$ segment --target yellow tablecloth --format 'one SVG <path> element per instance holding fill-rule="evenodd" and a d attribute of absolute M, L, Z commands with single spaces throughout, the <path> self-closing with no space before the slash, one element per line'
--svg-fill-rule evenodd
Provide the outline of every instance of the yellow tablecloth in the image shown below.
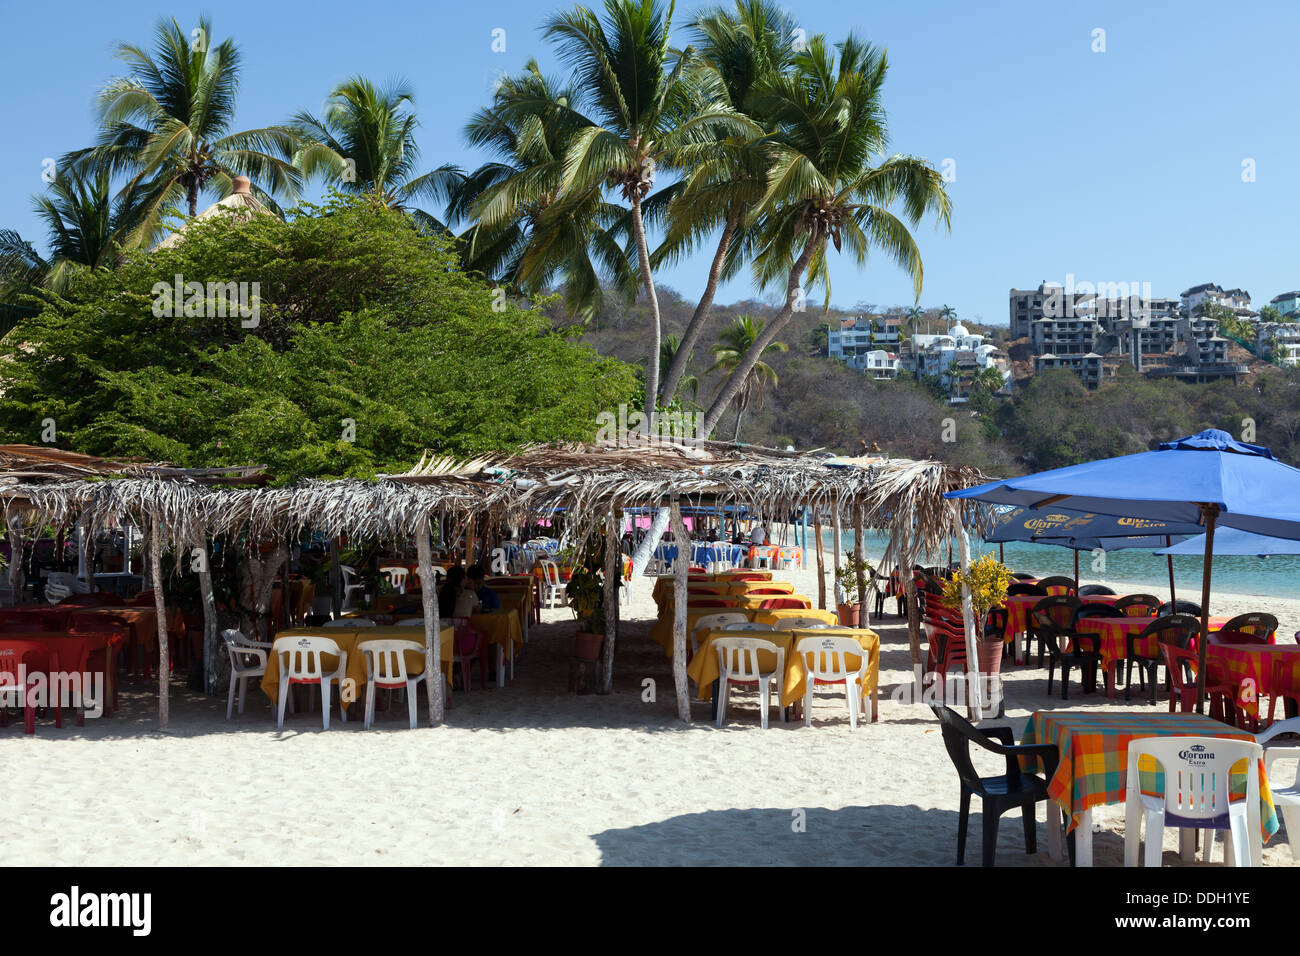
<path fill-rule="evenodd" d="M 735 597 L 738 609 L 743 609 L 761 610 L 763 603 L 769 600 L 790 598 L 803 601 L 806 608 L 813 609 L 813 600 L 805 595 L 790 593 L 777 595 L 765 595 L 743 594 Z"/>
<path fill-rule="evenodd" d="M 514 609 L 504 609 L 484 612 L 471 615 L 470 620 L 472 626 L 484 634 L 491 643 L 506 645 L 510 643 L 523 645 L 523 633 L 520 618 Z"/>
<path fill-rule="evenodd" d="M 410 640 L 424 645 L 424 628 L 419 626 L 356 627 L 298 628 L 278 632 L 276 638 L 309 636 L 324 637 L 335 641 L 347 657 L 346 678 L 354 682 L 355 700 L 363 698 L 367 681 L 364 653 L 357 646 L 371 640 Z M 261 682 L 262 689 L 274 704 L 278 703 L 278 692 L 280 684 L 278 655 L 268 652 L 267 668 Z M 450 625 L 441 629 L 441 661 L 444 674 L 450 682 L 454 630 Z M 422 671 L 424 666 L 423 654 L 410 653 L 405 655 L 408 672 Z M 330 655 L 322 655 L 322 667 L 328 671 L 338 667 L 338 659 Z"/>
<path fill-rule="evenodd" d="M 740 610 L 736 608 L 687 608 L 687 648 L 690 649 L 690 635 L 701 618 L 709 615 L 721 613 L 739 613 L 744 615 L 747 620 L 754 620 L 757 612 Z M 659 617 L 651 627 L 650 636 L 664 648 L 665 656 L 671 660 L 673 653 L 673 620 L 671 615 Z"/>
<path fill-rule="evenodd" d="M 793 593 L 794 585 L 788 582 L 770 581 L 734 581 L 720 580 L 708 582 L 689 582 L 687 586 L 687 594 L 702 594 L 711 593 L 724 596 L 735 596 L 744 595 L 757 588 L 779 588 L 784 593 Z M 654 599 L 662 607 L 672 603 L 674 591 L 674 583 L 672 579 L 659 578 L 656 582 L 653 592 Z"/>
<path fill-rule="evenodd" d="M 519 619 L 522 632 L 526 627 L 532 613 L 532 600 L 533 594 L 531 587 L 525 588 L 521 587 L 517 588 L 513 587 L 499 588 L 493 587 L 499 597 L 502 610 L 515 612 Z"/>
<path fill-rule="evenodd" d="M 780 627 L 782 621 L 797 618 L 811 618 L 830 624 L 839 624 L 838 617 L 835 611 L 814 609 L 776 609 L 747 612 L 755 622 L 769 624 Z"/>
<path fill-rule="evenodd" d="M 712 646 L 713 640 L 723 637 L 757 638 L 770 641 L 785 650 L 785 672 L 781 684 L 781 707 L 789 706 L 802 699 L 806 688 L 807 672 L 802 659 L 794 650 L 799 640 L 806 637 L 849 636 L 858 641 L 868 656 L 868 668 L 863 680 L 863 696 L 874 698 L 878 683 L 879 659 L 879 637 L 869 629 L 838 628 L 834 630 L 820 629 L 803 629 L 790 631 L 748 632 L 709 630 L 699 636 L 699 651 L 687 667 L 687 674 L 697 682 L 699 700 L 712 699 L 712 685 L 719 677 L 717 653 Z M 775 666 L 775 660 L 765 654 L 759 654 L 759 666 L 764 669 Z M 856 667 L 861 660 L 850 657 L 847 663 L 849 667 Z"/>

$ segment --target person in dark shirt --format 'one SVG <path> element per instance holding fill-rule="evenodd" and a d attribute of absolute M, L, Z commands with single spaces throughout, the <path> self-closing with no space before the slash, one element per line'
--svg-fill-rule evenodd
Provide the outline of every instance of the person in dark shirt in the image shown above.
<path fill-rule="evenodd" d="M 476 591 L 482 606 L 483 610 L 500 610 L 500 603 L 499 594 L 484 584 L 485 573 L 482 567 L 476 565 L 467 572 L 467 586 Z"/>

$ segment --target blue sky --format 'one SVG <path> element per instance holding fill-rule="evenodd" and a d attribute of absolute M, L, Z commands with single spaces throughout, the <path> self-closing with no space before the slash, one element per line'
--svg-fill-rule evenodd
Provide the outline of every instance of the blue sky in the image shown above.
<path fill-rule="evenodd" d="M 962 317 L 1007 322 L 1007 289 L 1065 280 L 1150 282 L 1155 295 L 1173 295 L 1203 280 L 1249 289 L 1256 309 L 1279 292 L 1300 288 L 1295 225 L 1300 218 L 1300 127 L 1296 122 L 1300 75 L 1294 50 L 1300 29 L 1300 4 L 1282 0 L 1235 4 L 1204 2 L 1014 2 L 850 3 L 801 0 L 787 5 L 801 28 L 837 39 L 852 30 L 889 50 L 891 69 L 885 92 L 894 150 L 954 164 L 952 233 L 925 224 L 916 231 L 925 262 L 924 305 L 951 304 Z M 405 78 L 415 90 L 424 166 L 482 161 L 465 146 L 461 130 L 472 110 L 488 101 L 492 78 L 536 56 L 548 72 L 561 69 L 537 30 L 550 5 L 509 0 L 450 3 L 338 0 L 159 4 L 157 0 L 46 4 L 0 0 L 0 62 L 5 63 L 0 121 L 0 224 L 44 245 L 28 196 L 41 189 L 41 162 L 93 139 L 92 94 L 119 69 L 111 51 L 119 40 L 148 44 L 156 17 L 173 14 L 184 25 L 211 10 L 217 39 L 234 36 L 244 56 L 237 126 L 247 128 L 279 122 L 298 109 L 318 110 L 332 85 L 351 74 Z M 834 304 L 912 304 L 910 281 L 890 262 L 878 257 L 863 272 L 839 262 L 833 271 Z M 657 276 L 691 299 L 699 294 L 707 258 L 699 256 Z M 743 278 L 720 290 L 722 303 L 756 294 Z M 675 23 L 684 25 L 698 4 L 679 1 Z M 492 52 L 492 30 L 506 30 L 506 52 Z M 1243 160 L 1254 160 L 1255 182 L 1243 182 Z M 1105 52 L 1093 52 L 1097 29 L 1105 30 Z"/>

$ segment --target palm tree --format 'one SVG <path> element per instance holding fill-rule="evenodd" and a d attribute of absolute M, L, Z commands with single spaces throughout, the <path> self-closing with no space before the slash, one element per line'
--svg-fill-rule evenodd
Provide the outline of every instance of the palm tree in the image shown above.
<path fill-rule="evenodd" d="M 444 166 L 428 173 L 417 173 L 420 153 L 413 134 L 419 123 L 412 111 L 413 93 L 401 80 L 381 88 L 366 77 L 355 76 L 339 84 L 330 94 L 321 118 L 305 111 L 295 114 L 287 126 L 300 138 L 293 164 L 308 177 L 323 176 L 348 192 L 370 195 L 392 208 L 408 211 L 418 223 L 437 232 L 445 231 L 445 225 L 428 213 L 410 205 L 418 199 L 446 200 L 461 182 L 454 167 Z"/>
<path fill-rule="evenodd" d="M 447 206 L 448 224 L 471 219 L 473 223 L 460 238 L 465 267 L 531 294 L 559 280 L 569 314 L 588 321 L 597 314 L 603 301 L 602 272 L 618 287 L 627 288 L 634 280 L 627 254 L 618 242 L 613 228 L 626 216 L 623 208 L 605 200 L 600 184 L 567 193 L 563 191 L 564 158 L 577 131 L 588 124 L 568 106 L 579 98 L 578 88 L 545 77 L 532 59 L 520 74 L 502 79 L 491 106 L 475 112 L 465 129 L 470 144 L 493 152 L 495 159 L 460 177 Z"/>
<path fill-rule="evenodd" d="M 720 137 L 683 148 L 675 159 L 686 172 L 669 205 L 665 240 L 652 257 L 652 265 L 675 261 L 720 229 L 704 291 L 682 337 L 686 347 L 664 373 L 659 397 L 664 405 L 672 400 L 685 370 L 685 358 L 695 346 L 709 317 L 719 281 L 732 278 L 752 255 L 753 245 L 748 213 L 764 195 L 768 161 L 760 139 L 750 135 Z M 790 40 L 792 24 L 772 0 L 735 0 L 734 10 L 716 8 L 699 13 L 690 27 L 699 49 L 700 87 L 751 119 L 758 130 L 764 127 L 763 118 L 754 106 L 752 94 L 756 87 L 789 69 L 794 54 Z"/>
<path fill-rule="evenodd" d="M 953 322 L 957 317 L 957 311 L 945 303 L 938 312 L 938 316 L 943 324 L 944 329 L 950 327 Z"/>
<path fill-rule="evenodd" d="M 662 339 L 660 347 L 660 367 L 666 367 L 672 363 L 681 350 L 681 343 L 678 336 L 674 334 L 669 334 Z M 696 376 L 687 374 L 680 377 L 680 388 L 690 389 L 693 402 L 698 399 L 699 381 Z M 694 356 L 687 355 L 682 363 L 685 367 Z M 643 359 L 638 362 L 644 366 L 647 360 Z"/>
<path fill-rule="evenodd" d="M 945 226 L 950 220 L 950 202 L 941 176 L 929 162 L 910 156 L 879 157 L 888 144 L 881 94 L 888 63 L 884 53 L 850 35 L 839 47 L 838 63 L 822 37 L 814 37 L 795 59 L 796 73 L 771 80 L 759 94 L 765 113 L 776 118 L 779 130 L 769 138 L 773 161 L 766 193 L 754 213 L 759 233 L 753 271 L 761 286 L 785 279 L 785 305 L 745 355 L 704 416 L 703 433 L 713 430 L 768 344 L 789 321 L 800 298 L 805 274 L 830 292 L 826 244 L 851 255 L 859 268 L 865 265 L 869 248 L 877 247 L 910 273 L 918 301 L 924 276 L 920 253 L 904 221 L 889 210 L 893 204 L 901 204 L 903 217 L 915 226 L 930 212 Z"/>
<path fill-rule="evenodd" d="M 656 166 L 669 164 L 683 146 L 713 139 L 715 132 L 746 131 L 750 125 L 722 103 L 701 103 L 694 86 L 695 74 L 687 69 L 695 55 L 689 46 L 673 59 L 669 51 L 672 5 L 666 11 L 659 0 L 605 0 L 603 21 L 585 6 L 548 17 L 542 32 L 555 43 L 561 58 L 572 67 L 591 122 L 578 131 L 565 158 L 564 189 L 581 191 L 595 183 L 617 189 L 631 210 L 631 223 L 643 288 L 651 311 L 651 333 L 648 352 L 645 414 L 652 421 L 659 383 L 660 312 L 652 274 L 642 205 L 654 182 Z"/>
<path fill-rule="evenodd" d="M 730 376 L 729 381 L 733 380 L 744 358 L 763 336 L 764 323 L 747 314 L 738 317 L 722 330 L 718 341 L 712 349 L 716 361 L 708 372 L 721 372 Z M 774 370 L 760 359 L 747 369 L 738 397 L 735 431 L 733 441 L 738 442 L 742 417 L 753 399 L 761 408 L 767 386 L 776 387 L 779 381 Z M 788 348 L 784 342 L 769 341 L 762 350 L 762 354 L 787 352 Z"/>
<path fill-rule="evenodd" d="M 914 306 L 907 309 L 905 314 L 909 326 L 914 334 L 921 318 L 926 316 L 925 310 L 915 304 Z"/>
<path fill-rule="evenodd" d="M 109 169 L 102 167 L 85 174 L 70 168 L 61 168 L 46 194 L 32 197 L 35 211 L 46 227 L 49 256 L 44 258 L 14 230 L 0 230 L 0 298 L 10 319 L 33 311 L 15 303 L 16 294 L 42 287 L 62 293 L 73 275 L 80 270 L 114 267 L 127 250 L 151 243 L 161 233 L 161 222 L 149 216 L 138 189 L 127 188 L 114 199 L 111 190 Z"/>
<path fill-rule="evenodd" d="M 231 133 L 240 68 L 239 52 L 230 38 L 213 47 L 211 21 L 201 18 L 197 29 L 187 34 L 174 18 L 157 22 L 153 54 L 134 44 L 120 44 L 116 55 L 130 66 L 127 76 L 112 79 L 96 98 L 102 130 L 96 146 L 65 156 L 65 161 L 80 170 L 103 167 L 115 172 L 127 171 L 132 177 L 127 188 L 137 192 L 144 214 L 156 223 L 176 200 L 185 199 L 190 217 L 197 214 L 199 194 L 209 189 L 223 197 L 231 194 L 235 175 L 249 176 L 260 201 L 274 210 L 279 208 L 271 194 L 297 197 L 302 178 L 288 161 L 297 140 L 291 131 L 279 125 Z"/>

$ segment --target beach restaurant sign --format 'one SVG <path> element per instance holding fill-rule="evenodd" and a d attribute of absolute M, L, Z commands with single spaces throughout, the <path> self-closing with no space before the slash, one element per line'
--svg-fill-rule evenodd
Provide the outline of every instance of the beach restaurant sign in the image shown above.
<path fill-rule="evenodd" d="M 1168 522 L 1141 518 L 1111 516 L 1064 510 L 1038 510 L 1017 506 L 995 517 L 993 527 L 986 539 L 993 542 L 1004 541 L 1031 541 L 1041 538 L 1117 537 L 1187 533 L 1183 528 L 1173 529 Z"/>

